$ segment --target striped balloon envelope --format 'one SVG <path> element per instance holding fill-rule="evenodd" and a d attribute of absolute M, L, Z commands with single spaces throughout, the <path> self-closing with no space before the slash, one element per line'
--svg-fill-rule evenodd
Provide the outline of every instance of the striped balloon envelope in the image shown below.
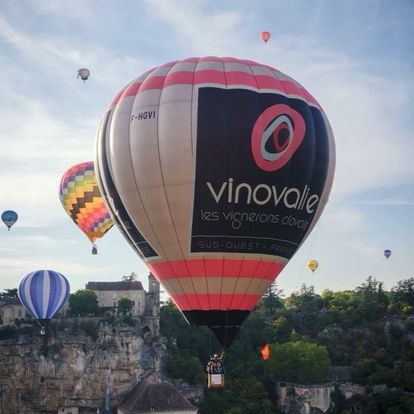
<path fill-rule="evenodd" d="M 326 116 L 315 98 L 296 81 L 274 68 L 248 60 L 233 58 L 204 57 L 186 59 L 165 64 L 151 70 L 134 80 L 118 93 L 104 115 L 97 132 L 95 165 L 98 183 L 116 224 L 130 244 L 167 291 L 188 320 L 197 325 L 207 325 L 213 330 L 224 349 L 232 342 L 243 321 L 303 242 L 319 218 L 328 199 L 334 174 L 335 154 L 333 135 Z"/>
<path fill-rule="evenodd" d="M 62 307 L 65 303 L 70 292 L 70 288 L 68 280 L 60 273 L 50 270 L 37 270 L 25 276 L 20 283 L 18 290 L 18 295 L 21 302 L 29 313 L 36 319 L 40 320 L 45 319 L 51 319 Z"/>
<path fill-rule="evenodd" d="M 97 184 L 94 169 L 94 165 L 91 160 L 90 162 L 85 162 L 75 165 L 67 170 L 61 179 L 59 191 L 59 197 L 64 208 L 67 213 L 75 223 L 86 235 L 92 244 L 97 239 L 102 237 L 113 227 L 113 222 L 106 207 Z"/>

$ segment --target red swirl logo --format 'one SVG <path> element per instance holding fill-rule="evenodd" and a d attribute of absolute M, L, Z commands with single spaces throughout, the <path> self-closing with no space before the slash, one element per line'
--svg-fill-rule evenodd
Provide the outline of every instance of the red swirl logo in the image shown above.
<path fill-rule="evenodd" d="M 268 108 L 258 117 L 253 128 L 251 144 L 253 157 L 258 167 L 265 171 L 274 171 L 283 167 L 290 159 L 301 144 L 305 134 L 305 121 L 300 113 L 285 104 L 277 104 Z"/>

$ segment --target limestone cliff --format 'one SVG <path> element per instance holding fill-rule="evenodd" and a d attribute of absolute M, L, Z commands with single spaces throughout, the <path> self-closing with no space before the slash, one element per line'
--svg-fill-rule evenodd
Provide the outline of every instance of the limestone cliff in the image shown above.
<path fill-rule="evenodd" d="M 46 338 L 39 335 L 38 329 L 24 335 L 14 332 L 14 337 L 10 339 L 0 339 L 0 414 L 14 414 L 57 413 L 59 408 L 73 406 L 95 409 L 103 406 L 109 369 L 111 373 L 111 405 L 116 406 L 133 386 L 143 378 L 159 373 L 163 352 L 162 346 L 153 339 L 156 334 L 148 328 L 153 320 L 142 329 L 142 324 L 138 323 L 132 327 L 127 325 L 102 323 L 97 320 L 82 321 L 88 329 L 82 329 L 82 322 L 66 320 L 58 326 L 50 329 Z"/>

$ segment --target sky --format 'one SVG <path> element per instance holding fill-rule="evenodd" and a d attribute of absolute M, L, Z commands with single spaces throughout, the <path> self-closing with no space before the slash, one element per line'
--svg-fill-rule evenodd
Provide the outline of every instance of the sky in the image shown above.
<path fill-rule="evenodd" d="M 275 67 L 300 82 L 319 102 L 330 120 L 336 142 L 336 171 L 330 200 L 317 226 L 277 279 L 277 286 L 287 295 L 306 284 L 319 292 L 326 288 L 336 291 L 356 288 L 372 275 L 389 290 L 400 280 L 414 276 L 414 140 L 412 122 L 414 111 L 414 2 L 407 0 L 289 0 L 226 0 L 71 0 L 1 0 L 0 6 L 0 210 L 16 210 L 20 218 L 9 233 L 4 225 L 0 229 L 0 290 L 17 287 L 22 277 L 36 269 L 52 269 L 62 273 L 70 280 L 72 292 L 83 288 L 88 281 L 114 281 L 135 272 L 146 287 L 148 270 L 115 227 L 98 241 L 99 255 L 91 255 L 89 241 L 67 216 L 58 198 L 58 186 L 63 173 L 74 164 L 94 159 L 94 138 L 99 122 L 110 101 L 123 86 L 149 69 L 169 61 L 194 56 L 230 56 L 249 59 Z M 87 67 L 92 74 L 86 83 L 76 78 L 78 68 Z M 313 274 L 306 268 L 308 259 L 318 259 L 320 268 Z M 260 40 L 260 32 L 271 31 L 271 38 L 267 46 Z M 384 248 L 393 250 L 388 261 L 383 255 Z"/>

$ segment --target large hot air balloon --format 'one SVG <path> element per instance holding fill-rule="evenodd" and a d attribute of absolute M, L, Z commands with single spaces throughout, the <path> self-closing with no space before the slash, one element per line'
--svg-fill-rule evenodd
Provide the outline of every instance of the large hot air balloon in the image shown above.
<path fill-rule="evenodd" d="M 269 40 L 271 36 L 271 33 L 267 31 L 263 31 L 261 34 L 261 37 L 266 45 Z"/>
<path fill-rule="evenodd" d="M 384 257 L 385 255 L 386 259 L 390 259 L 388 258 L 390 257 L 392 253 L 390 249 L 385 249 L 384 252 Z"/>
<path fill-rule="evenodd" d="M 55 271 L 49 270 L 39 270 L 30 273 L 24 277 L 20 283 L 18 290 L 18 295 L 21 302 L 29 313 L 41 324 L 52 318 L 62 307 L 65 303 L 70 291 L 69 281 L 61 274 Z M 43 333 L 44 328 L 42 328 Z"/>
<path fill-rule="evenodd" d="M 68 169 L 63 176 L 60 183 L 59 196 L 62 204 L 65 210 L 75 223 L 86 235 L 92 244 L 99 238 L 104 236 L 109 229 L 113 226 L 113 222 L 103 200 L 96 181 L 93 162 L 91 161 L 78 164 Z M 95 245 L 93 245 L 92 253 L 96 254 L 97 250 Z"/>
<path fill-rule="evenodd" d="M 327 118 L 317 101 L 296 81 L 272 67 L 247 60 L 232 58 L 205 57 L 187 59 L 164 64 L 143 74 L 120 91 L 104 115 L 97 133 L 96 148 L 96 173 L 101 192 L 119 229 L 155 276 L 163 285 L 188 320 L 197 325 L 207 325 L 213 330 L 224 349 L 231 344 L 244 320 L 305 239 L 317 221 L 327 201 L 333 179 L 335 160 L 334 140 Z"/>
<path fill-rule="evenodd" d="M 10 230 L 10 229 L 17 220 L 18 219 L 18 215 L 15 211 L 9 210 L 7 210 L 3 212 L 1 216 L 1 219 L 8 229 L 9 232 Z"/>
<path fill-rule="evenodd" d="M 319 264 L 317 260 L 313 259 L 312 259 L 308 261 L 307 265 L 309 269 L 313 272 L 318 268 Z"/>

